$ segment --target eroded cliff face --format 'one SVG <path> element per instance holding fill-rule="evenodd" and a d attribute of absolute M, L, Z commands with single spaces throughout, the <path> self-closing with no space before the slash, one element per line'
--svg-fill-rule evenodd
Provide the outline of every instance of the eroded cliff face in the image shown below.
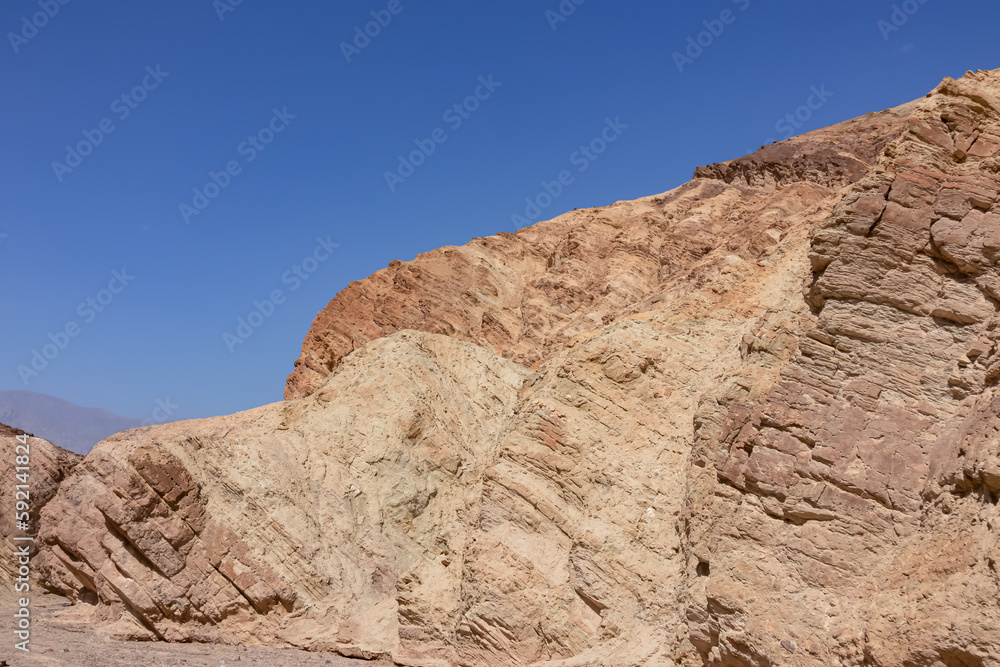
<path fill-rule="evenodd" d="M 528 368 L 551 356 L 579 335 L 598 330 L 672 280 L 682 280 L 703 256 L 727 248 L 736 252 L 754 234 L 752 256 L 779 239 L 764 237 L 768 224 L 863 177 L 885 145 L 897 136 L 913 103 L 769 146 L 745 158 L 697 169 L 695 181 L 664 195 L 569 213 L 511 234 L 507 233 L 425 253 L 410 262 L 393 261 L 389 267 L 351 285 L 336 296 L 317 317 L 305 339 L 301 355 L 286 383 L 286 400 L 310 395 L 346 355 L 373 339 L 406 329 L 437 333 L 481 345 Z M 795 184 L 812 184 L 812 192 L 775 193 L 776 189 Z M 722 205 L 710 211 L 697 202 L 716 198 Z"/>
<path fill-rule="evenodd" d="M 362 657 L 390 652 L 396 642 L 396 579 L 425 559 L 454 560 L 454 568 L 437 563 L 442 579 L 461 571 L 461 525 L 502 426 L 513 411 L 524 371 L 480 348 L 441 337 L 402 333 L 375 342 L 351 356 L 323 389 L 304 401 L 273 405 L 223 418 L 145 429 L 104 441 L 46 510 L 43 576 L 69 594 L 94 604 L 79 609 L 120 636 L 166 640 L 288 644 L 337 650 Z"/>
<path fill-rule="evenodd" d="M 1000 248 L 1000 218 L 995 207 L 1000 186 L 1000 84 L 997 73 L 980 73 L 945 82 L 909 116 L 905 131 L 812 234 L 810 257 L 814 278 L 805 295 L 820 317 L 797 334 L 798 353 L 758 405 L 739 396 L 706 404 L 696 460 L 704 465 L 703 496 L 691 496 L 692 553 L 711 563 L 712 574 L 691 592 L 692 639 L 713 664 L 773 664 L 982 665 L 1000 662 L 997 560 L 998 439 L 996 427 L 997 332 L 997 253 Z"/>
<path fill-rule="evenodd" d="M 59 486 L 83 457 L 56 446 L 43 439 L 34 437 L 19 429 L 0 423 L 0 449 L 3 453 L 3 458 L 0 462 L 0 479 L 5 480 L 0 490 L 0 507 L 4 508 L 0 516 L 0 534 L 4 538 L 0 544 L 0 577 L 10 582 L 17 576 L 18 560 L 14 552 L 28 545 L 31 557 L 38 553 L 38 545 L 24 542 L 15 543 L 11 537 L 33 536 L 38 532 L 41 510 L 55 496 Z M 17 510 L 17 502 L 22 500 L 28 503 L 27 530 L 17 527 L 22 513 Z M 18 436 L 26 439 L 26 443 L 18 440 Z M 18 479 L 17 474 L 27 475 Z"/>
<path fill-rule="evenodd" d="M 701 168 L 692 182 L 663 195 L 572 213 L 520 232 L 435 251 L 351 285 L 317 317 L 288 386 L 289 401 L 228 417 L 142 429 L 105 440 L 76 469 L 44 511 L 41 573 L 47 584 L 80 601 L 75 613 L 118 637 L 295 645 L 368 657 L 386 655 L 405 665 L 984 665 L 999 664 L 996 501 L 1000 492 L 996 383 L 997 221 L 1000 73 L 978 73 L 946 82 L 923 100 L 796 138 L 733 162 Z"/>

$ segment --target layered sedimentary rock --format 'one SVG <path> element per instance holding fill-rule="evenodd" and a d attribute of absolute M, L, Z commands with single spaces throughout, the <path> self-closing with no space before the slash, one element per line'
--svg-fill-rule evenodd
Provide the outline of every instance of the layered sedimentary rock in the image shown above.
<path fill-rule="evenodd" d="M 433 561 L 440 587 L 462 569 L 463 521 L 469 520 L 485 466 L 514 410 L 525 371 L 481 348 L 442 337 L 406 332 L 376 342 L 350 356 L 320 392 L 302 401 L 267 406 L 229 417 L 141 430 L 108 439 L 88 457 L 46 513 L 44 577 L 70 595 L 91 601 L 94 622 L 108 623 L 119 636 L 173 640 L 260 642 L 336 649 L 361 656 L 390 652 L 396 642 L 396 583 L 403 574 Z"/>
<path fill-rule="evenodd" d="M 79 601 L 76 612 L 116 637 L 281 644 L 367 657 L 386 655 L 405 665 L 725 665 L 1000 665 L 997 500 L 1000 495 L 997 337 L 1000 163 L 1000 72 L 982 72 L 945 82 L 923 100 L 796 138 L 733 162 L 700 168 L 692 182 L 662 195 L 571 213 L 522 231 L 430 253 L 349 286 L 317 317 L 288 386 L 288 401 L 227 417 L 143 429 L 106 439 L 73 472 L 44 510 L 40 570 L 46 584 Z"/>
<path fill-rule="evenodd" d="M 691 497 L 692 554 L 711 563 L 712 573 L 693 592 L 689 614 L 695 644 L 718 664 L 769 664 L 986 665 L 1000 661 L 997 498 L 1000 493 L 995 385 L 998 378 L 997 253 L 1000 249 L 1000 217 L 994 209 L 1000 189 L 1000 88 L 996 72 L 946 81 L 911 113 L 904 132 L 813 233 L 810 254 L 813 278 L 805 296 L 819 318 L 797 333 L 798 352 L 761 402 L 755 403 L 736 388 L 705 408 L 696 459 L 705 467 L 702 484 L 713 496 Z"/>
<path fill-rule="evenodd" d="M 698 168 L 695 181 L 662 196 L 572 212 L 524 229 L 428 252 L 407 263 L 396 261 L 365 280 L 351 283 L 318 315 L 304 341 L 302 353 L 286 383 L 286 400 L 310 395 L 344 357 L 373 339 L 406 329 L 438 333 L 485 346 L 504 357 L 529 367 L 548 357 L 578 335 L 597 329 L 660 288 L 666 280 L 684 276 L 704 255 L 745 245 L 743 234 L 756 235 L 757 246 L 775 244 L 778 239 L 761 236 L 777 221 L 800 204 L 798 191 L 775 196 L 770 207 L 761 205 L 760 195 L 776 194 L 775 188 L 798 183 L 815 186 L 805 199 L 819 199 L 865 175 L 877 155 L 901 130 L 912 103 L 767 147 L 750 156 L 721 165 Z M 696 207 L 698 201 L 718 198 L 723 210 L 707 212 Z M 703 181 L 702 177 L 718 178 L 723 183 Z"/>
<path fill-rule="evenodd" d="M 19 429 L 0 423 L 0 451 L 4 452 L 0 463 L 0 477 L 3 481 L 0 491 L 0 534 L 4 538 L 0 544 L 0 576 L 11 582 L 19 565 L 14 550 L 28 545 L 31 556 L 38 553 L 37 545 L 24 542 L 13 543 L 12 537 L 31 537 L 38 532 L 41 510 L 55 496 L 59 486 L 83 457 L 58 447 L 41 438 L 37 438 Z M 27 518 L 18 507 L 18 501 L 27 503 Z M 27 441 L 17 440 L 19 436 Z"/>

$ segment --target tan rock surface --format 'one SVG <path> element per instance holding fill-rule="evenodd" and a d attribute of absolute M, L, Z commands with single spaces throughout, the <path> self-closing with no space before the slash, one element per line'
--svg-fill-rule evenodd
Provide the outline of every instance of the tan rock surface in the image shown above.
<path fill-rule="evenodd" d="M 529 367 L 550 356 L 579 334 L 595 332 L 673 278 L 682 277 L 706 255 L 726 247 L 735 252 L 753 235 L 752 255 L 775 243 L 768 224 L 864 176 L 877 154 L 899 133 L 912 103 L 767 147 L 753 155 L 721 165 L 698 168 L 695 181 L 664 195 L 569 213 L 518 231 L 475 240 L 462 247 L 446 247 L 426 253 L 407 263 L 396 261 L 364 280 L 351 283 L 315 319 L 285 389 L 286 400 L 311 394 L 346 355 L 373 339 L 407 328 L 438 333 L 486 346 L 506 358 Z M 791 193 L 775 194 L 775 187 L 807 183 L 815 187 L 802 199 L 802 187 Z M 714 198 L 719 205 L 711 209 L 698 202 Z M 734 181 L 744 189 L 723 187 Z M 701 181 L 700 176 L 724 181 Z"/>
<path fill-rule="evenodd" d="M 79 602 L 72 613 L 117 637 L 296 646 L 431 667 L 458 665 L 815 665 L 1000 665 L 997 517 L 1000 490 L 997 299 L 995 202 L 1000 191 L 1000 71 L 946 81 L 925 99 L 794 139 L 731 163 L 700 168 L 696 180 L 662 195 L 569 214 L 527 230 L 436 251 L 351 285 L 317 318 L 288 387 L 288 401 L 227 417 L 148 428 L 109 438 L 78 466 L 43 512 L 42 573 L 48 583 Z"/>
<path fill-rule="evenodd" d="M 50 548 L 39 564 L 46 578 L 83 603 L 77 608 L 116 637 L 290 645 L 366 657 L 388 654 L 396 643 L 395 580 L 424 562 L 436 564 L 425 585 L 441 588 L 460 571 L 464 549 L 462 522 L 468 520 L 490 451 L 496 449 L 503 424 L 511 419 L 525 371 L 479 347 L 438 336 L 404 332 L 373 343 L 349 357 L 321 391 L 302 401 L 271 405 L 229 417 L 143 429 L 107 439 L 89 455 L 57 500 L 46 508 L 43 537 Z"/>
<path fill-rule="evenodd" d="M 59 486 L 83 457 L 54 445 L 45 440 L 27 434 L 23 430 L 0 424 L 0 450 L 3 454 L 0 460 L 0 479 L 4 480 L 0 488 L 0 536 L 4 537 L 0 543 L 0 578 L 12 581 L 18 568 L 14 552 L 26 543 L 16 543 L 11 539 L 15 536 L 22 537 L 35 535 L 38 530 L 41 510 L 55 496 Z M 19 501 L 28 503 L 28 530 L 18 529 L 16 523 L 22 513 L 18 511 L 17 505 Z M 29 551 L 32 557 L 38 553 L 37 545 L 31 543 Z M 26 444 L 19 441 L 17 436 L 27 436 Z M 27 479 L 18 479 L 15 475 L 27 473 Z"/>
<path fill-rule="evenodd" d="M 713 575 L 691 593 L 692 638 L 712 664 L 763 664 L 1000 665 L 1000 590 L 993 555 L 997 549 L 996 407 L 994 367 L 997 318 L 994 207 L 1000 187 L 995 157 L 1000 146 L 1000 74 L 970 74 L 958 81 L 948 79 L 912 112 L 904 132 L 811 236 L 814 279 L 806 297 L 820 315 L 815 326 L 800 331 L 797 356 L 758 406 L 742 400 L 706 409 L 705 441 L 696 457 L 714 461 L 721 487 L 704 480 L 705 493 L 691 495 L 692 552 L 710 554 Z"/>

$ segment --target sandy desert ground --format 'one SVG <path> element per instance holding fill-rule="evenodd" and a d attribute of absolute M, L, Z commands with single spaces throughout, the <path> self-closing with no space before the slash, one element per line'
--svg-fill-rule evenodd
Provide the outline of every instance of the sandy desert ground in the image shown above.
<path fill-rule="evenodd" d="M 236 665 L 268 667 L 356 667 L 363 664 L 376 667 L 390 663 L 348 659 L 334 654 L 306 652 L 288 649 L 234 647 L 199 644 L 173 644 L 142 642 L 118 642 L 96 634 L 85 625 L 59 621 L 53 615 L 67 605 L 65 599 L 55 595 L 42 595 L 35 598 L 32 607 L 34 621 L 30 655 L 15 649 L 9 632 L 4 632 L 4 645 L 0 647 L 0 666 L 5 662 L 11 667 L 220 667 Z M 14 608 L 14 594 L 5 589 L 0 596 L 0 606 L 5 619 L 11 618 Z"/>

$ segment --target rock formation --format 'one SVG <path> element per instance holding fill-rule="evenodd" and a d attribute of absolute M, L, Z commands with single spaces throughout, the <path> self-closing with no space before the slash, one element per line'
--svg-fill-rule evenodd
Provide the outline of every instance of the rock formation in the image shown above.
<path fill-rule="evenodd" d="M 688 614 L 695 646 L 721 664 L 770 664 L 979 665 L 996 664 L 1000 657 L 997 500 L 1000 489 L 996 411 L 1000 358 L 996 355 L 1000 221 L 995 206 L 1000 188 L 1000 75 L 981 73 L 946 81 L 908 116 L 906 130 L 813 232 L 809 254 L 813 277 L 805 295 L 819 318 L 796 333 L 798 352 L 769 389 L 754 381 L 746 395 L 736 386 L 704 407 L 694 460 L 710 468 L 712 497 L 691 495 L 692 552 L 711 563 L 713 574 L 692 591 Z M 751 401 L 754 390 L 766 391 L 761 401 Z"/>
<path fill-rule="evenodd" d="M 0 544 L 0 577 L 8 581 L 12 581 L 18 568 L 13 549 L 23 546 L 23 542 L 15 545 L 11 537 L 33 536 L 38 532 L 41 510 L 55 496 L 59 486 L 83 457 L 53 445 L 22 430 L 0 423 L 0 449 L 5 454 L 0 462 L 0 477 L 4 482 L 0 489 L 0 534 L 4 538 Z M 28 503 L 27 530 L 16 525 L 22 513 L 16 510 L 18 500 Z M 38 553 L 38 545 L 32 544 L 30 550 L 32 557 Z M 19 441 L 18 436 L 27 438 L 26 444 Z M 19 479 L 18 474 L 27 476 Z"/>
<path fill-rule="evenodd" d="M 343 358 L 371 340 L 406 328 L 445 335 L 485 346 L 503 357 L 529 367 L 551 356 L 578 335 L 591 333 L 661 288 L 670 279 L 682 278 L 702 257 L 727 247 L 734 250 L 745 243 L 742 233 L 758 234 L 757 246 L 773 245 L 778 239 L 760 236 L 799 192 L 776 197 L 763 219 L 752 219 L 755 209 L 768 209 L 749 194 L 775 194 L 776 188 L 794 184 L 822 186 L 810 195 L 818 199 L 864 176 L 882 149 L 901 131 L 911 104 L 766 147 L 749 157 L 697 169 L 694 181 L 661 196 L 568 213 L 517 232 L 477 239 L 462 247 L 446 247 L 420 255 L 411 262 L 396 261 L 364 280 L 351 283 L 318 315 L 304 342 L 302 353 L 286 383 L 286 400 L 310 395 Z M 721 217 L 691 215 L 695 202 L 724 194 L 742 201 L 724 203 Z M 703 176 L 744 187 L 723 188 L 721 183 L 704 181 Z"/>
<path fill-rule="evenodd" d="M 944 83 L 922 100 L 782 142 L 730 163 L 699 168 L 693 181 L 662 195 L 569 213 L 526 230 L 434 251 L 350 285 L 316 318 L 281 403 L 222 418 L 140 429 L 106 439 L 75 469 L 43 511 L 40 573 L 46 585 L 79 602 L 75 613 L 117 637 L 289 645 L 422 666 L 765 665 L 975 666 L 1000 664 L 1000 521 L 998 253 L 1000 249 L 1000 72 L 977 72 Z"/>

